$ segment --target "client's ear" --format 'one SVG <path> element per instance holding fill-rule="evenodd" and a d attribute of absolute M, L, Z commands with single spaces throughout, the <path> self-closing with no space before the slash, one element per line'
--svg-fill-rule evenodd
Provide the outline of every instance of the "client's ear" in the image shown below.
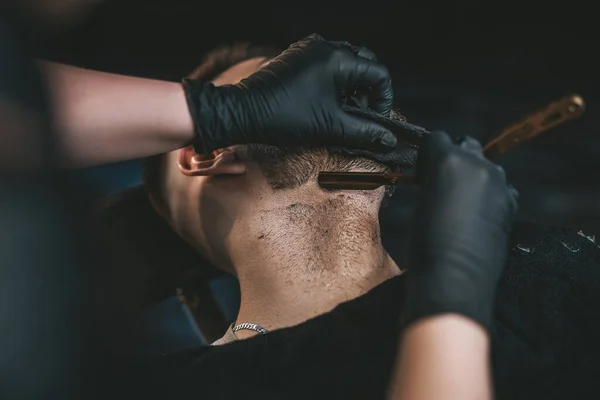
<path fill-rule="evenodd" d="M 179 150 L 178 157 L 178 163 L 180 171 L 185 175 L 190 176 L 206 176 L 229 175 L 237 175 L 246 173 L 246 164 L 242 161 L 238 159 L 234 149 L 230 148 L 215 151 L 209 155 L 205 155 L 199 154 L 194 151 L 193 146 L 189 146 Z"/>

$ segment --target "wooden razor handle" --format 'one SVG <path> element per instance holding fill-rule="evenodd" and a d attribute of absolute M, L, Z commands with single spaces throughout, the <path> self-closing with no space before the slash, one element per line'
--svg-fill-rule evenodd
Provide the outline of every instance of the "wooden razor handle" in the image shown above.
<path fill-rule="evenodd" d="M 519 121 L 504 129 L 484 146 L 484 154 L 489 160 L 494 160 L 508 151 L 550 129 L 580 117 L 585 110 L 585 103 L 580 95 L 571 95 L 551 103 L 545 107 L 528 115 Z M 373 190 L 385 185 L 394 185 L 400 183 L 405 183 L 409 184 L 414 182 L 414 175 L 410 173 L 383 173 L 361 172 L 320 172 L 318 179 L 319 185 L 326 189 L 363 190 Z"/>

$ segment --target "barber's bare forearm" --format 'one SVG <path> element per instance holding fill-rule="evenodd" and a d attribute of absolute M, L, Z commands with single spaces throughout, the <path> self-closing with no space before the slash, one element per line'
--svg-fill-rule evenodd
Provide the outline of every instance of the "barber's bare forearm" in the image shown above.
<path fill-rule="evenodd" d="M 492 398 L 489 353 L 489 338 L 484 328 L 473 321 L 457 314 L 446 314 L 420 320 L 409 326 L 402 337 L 396 369 L 392 377 L 390 399 L 397 400 L 401 399 L 422 400 L 439 399 L 484 400 Z"/>
<path fill-rule="evenodd" d="M 70 168 L 82 167 L 134 159 L 169 151 L 182 147 L 189 143 L 194 137 L 193 126 L 182 87 L 177 83 L 130 77 L 94 71 L 42 61 L 40 65 L 48 83 L 55 113 L 58 143 L 61 150 L 61 159 L 63 166 Z"/>

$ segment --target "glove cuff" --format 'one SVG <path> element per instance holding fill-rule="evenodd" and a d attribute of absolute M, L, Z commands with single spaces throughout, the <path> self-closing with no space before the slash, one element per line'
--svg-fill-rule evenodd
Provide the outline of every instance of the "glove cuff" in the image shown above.
<path fill-rule="evenodd" d="M 400 326 L 404 329 L 418 320 L 444 314 L 458 314 L 470 319 L 479 324 L 488 332 L 490 332 L 493 314 L 495 294 L 495 285 L 484 288 L 485 283 L 471 293 L 467 290 L 457 290 L 460 286 L 453 286 L 453 282 L 447 282 L 441 287 L 433 282 L 428 281 L 427 277 L 410 276 L 411 272 L 407 271 L 408 286 L 406 300 L 400 318 Z"/>
<path fill-rule="evenodd" d="M 461 315 L 479 324 L 489 333 L 491 328 L 492 320 L 491 316 L 492 312 L 484 314 L 477 312 L 471 309 L 454 307 L 450 305 L 439 305 L 437 304 L 433 307 L 422 304 L 418 309 L 404 310 L 403 311 L 399 320 L 401 329 L 404 330 L 409 326 L 418 321 L 426 318 L 443 315 L 444 314 L 454 314 Z"/>
<path fill-rule="evenodd" d="M 208 155 L 219 147 L 216 138 L 220 137 L 219 121 L 215 114 L 214 110 L 217 100 L 216 92 L 217 88 L 211 83 L 204 83 L 193 79 L 185 78 L 182 82 L 190 114 L 193 121 L 194 129 L 196 137 L 192 144 L 197 153 Z"/>

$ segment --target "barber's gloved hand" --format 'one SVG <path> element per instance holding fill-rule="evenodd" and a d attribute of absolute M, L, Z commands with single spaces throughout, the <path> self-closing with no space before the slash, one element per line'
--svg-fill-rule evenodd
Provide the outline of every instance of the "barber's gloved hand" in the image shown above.
<path fill-rule="evenodd" d="M 187 79 L 183 83 L 198 139 L 195 144 L 197 151 L 205 153 L 235 144 L 259 143 L 280 146 L 341 146 L 349 148 L 362 148 L 379 152 L 392 151 L 396 144 L 396 138 L 390 130 L 373 121 L 346 113 L 342 107 L 342 97 L 358 92 L 367 94 L 369 108 L 383 115 L 389 115 L 393 99 L 391 79 L 386 68 L 375 60 L 371 52 L 364 48 L 356 47 L 344 42 L 329 42 L 317 35 L 313 35 L 294 44 L 263 68 L 238 84 L 218 87 L 210 83 L 203 83 Z"/>
<path fill-rule="evenodd" d="M 421 192 L 414 220 L 413 235 L 410 241 L 406 304 L 402 316 L 402 324 L 409 324 L 419 319 L 439 314 L 456 313 L 468 317 L 488 329 L 491 321 L 496 286 L 504 265 L 508 251 L 508 235 L 517 206 L 518 194 L 507 182 L 502 168 L 485 159 L 480 144 L 475 139 L 467 138 L 456 144 L 444 133 L 435 131 L 420 149 L 417 165 L 417 179 Z"/>

